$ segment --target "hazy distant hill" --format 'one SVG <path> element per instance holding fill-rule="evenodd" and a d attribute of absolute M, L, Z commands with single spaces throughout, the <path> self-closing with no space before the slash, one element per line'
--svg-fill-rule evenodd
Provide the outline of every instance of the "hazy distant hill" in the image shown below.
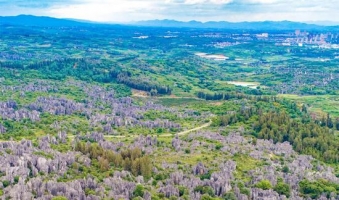
<path fill-rule="evenodd" d="M 175 27 L 198 28 L 209 28 L 232 29 L 256 30 L 290 30 L 301 29 L 306 30 L 329 29 L 335 27 L 328 27 L 319 25 L 302 23 L 298 22 L 284 21 L 280 21 L 274 22 L 276 21 L 253 22 L 241 22 L 237 23 L 227 22 L 221 21 L 223 22 L 204 22 L 206 23 L 195 21 L 184 22 L 172 20 L 151 20 L 149 21 L 140 21 L 133 24 L 136 25 L 142 26 L 161 27 Z"/>
<path fill-rule="evenodd" d="M 30 26 L 50 27 L 69 26 L 85 26 L 90 24 L 88 23 L 80 22 L 73 20 L 64 19 L 60 19 L 48 17 L 41 17 L 29 15 L 20 15 L 18 16 L 0 17 L 0 25 L 9 25 Z"/>
<path fill-rule="evenodd" d="M 311 24 L 297 22 L 285 21 L 281 21 L 277 22 L 273 21 L 255 22 L 242 22 L 236 23 L 221 21 L 223 22 L 206 22 L 192 21 L 186 22 L 171 20 L 151 20 L 149 21 L 141 21 L 132 23 L 124 24 L 125 25 L 135 26 L 156 27 L 165 27 L 188 28 L 206 28 L 229 29 L 252 30 L 293 30 L 297 29 L 308 30 L 332 30 L 334 29 L 339 30 L 339 26 L 326 26 Z M 106 25 L 104 26 L 117 25 L 115 24 L 103 24 L 95 22 L 75 19 L 61 19 L 49 17 L 43 17 L 28 15 L 18 15 L 20 16 L 0 17 L 0 25 L 30 26 L 41 27 L 83 26 L 91 26 Z"/>

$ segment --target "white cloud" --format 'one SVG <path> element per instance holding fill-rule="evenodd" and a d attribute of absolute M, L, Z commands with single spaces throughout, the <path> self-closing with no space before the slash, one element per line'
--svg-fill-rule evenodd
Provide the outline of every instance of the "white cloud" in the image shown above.
<path fill-rule="evenodd" d="M 185 4 L 228 4 L 234 1 L 232 0 L 185 0 Z"/>
<path fill-rule="evenodd" d="M 252 4 L 270 4 L 279 2 L 279 0 L 245 0 L 244 2 Z"/>
<path fill-rule="evenodd" d="M 325 8 L 321 6 L 312 6 L 310 7 L 302 7 L 296 8 L 296 11 L 299 12 L 320 12 L 329 11 L 329 9 L 327 8 Z"/>
<path fill-rule="evenodd" d="M 144 18 L 150 15 L 155 12 L 157 12 L 162 9 L 151 1 L 125 0 L 116 0 L 112 1 L 108 0 L 100 0 L 98 1 L 88 1 L 85 3 L 65 6 L 57 7 L 52 7 L 49 12 L 54 16 L 58 17 L 62 17 L 66 16 L 69 18 L 73 18 L 86 19 L 96 21 L 106 22 L 113 21 L 130 21 L 132 18 L 137 17 L 136 20 L 140 17 Z"/>
<path fill-rule="evenodd" d="M 283 20 L 301 21 L 332 20 L 339 19 L 339 7 L 338 0 L 236 0 L 47 0 L 0 0 L 0 15 L 30 14 L 41 15 L 46 15 L 63 18 L 75 18 L 106 22 L 113 21 L 133 21 L 153 19 L 166 19 L 212 21 L 210 20 L 241 21 Z M 41 7 L 37 7 L 38 3 L 41 2 Z"/>

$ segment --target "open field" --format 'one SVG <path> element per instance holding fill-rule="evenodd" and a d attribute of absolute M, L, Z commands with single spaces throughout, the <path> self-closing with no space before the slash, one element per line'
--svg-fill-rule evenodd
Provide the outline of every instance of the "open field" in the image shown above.
<path fill-rule="evenodd" d="M 315 113 L 318 117 L 322 117 L 327 115 L 327 113 L 328 113 L 335 118 L 339 118 L 339 97 L 337 96 L 326 95 L 316 96 L 308 96 L 288 95 L 277 95 L 280 97 L 284 97 L 284 98 L 292 100 L 300 104 L 307 104 L 309 107 L 310 112 Z"/>

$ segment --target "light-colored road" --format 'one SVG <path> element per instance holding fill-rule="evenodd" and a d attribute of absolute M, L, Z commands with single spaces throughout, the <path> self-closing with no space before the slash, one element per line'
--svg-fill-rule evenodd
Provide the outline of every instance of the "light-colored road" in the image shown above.
<path fill-rule="evenodd" d="M 188 130 L 177 133 L 178 136 L 182 136 L 192 132 L 197 131 L 210 126 L 212 123 L 211 119 L 209 122 L 198 127 Z M 159 135 L 159 137 L 169 137 L 177 135 L 175 134 L 161 134 L 163 135 Z"/>
<path fill-rule="evenodd" d="M 189 133 L 200 130 L 204 128 L 208 127 L 212 124 L 212 120 L 209 121 L 209 122 L 198 127 L 191 129 L 187 130 L 174 134 L 162 134 L 157 136 L 160 137 L 174 137 L 175 135 L 182 136 L 187 135 Z M 104 135 L 104 138 L 123 138 L 130 137 L 135 138 L 133 137 L 138 137 L 139 135 L 122 136 L 108 135 Z M 73 135 L 68 135 L 68 138 L 73 139 L 76 137 Z"/>

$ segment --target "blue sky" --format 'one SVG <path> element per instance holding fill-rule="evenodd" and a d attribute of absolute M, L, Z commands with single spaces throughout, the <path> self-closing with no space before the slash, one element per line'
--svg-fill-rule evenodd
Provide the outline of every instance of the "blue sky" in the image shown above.
<path fill-rule="evenodd" d="M 173 19 L 185 21 L 193 20 L 206 21 L 252 21 L 275 20 L 308 21 L 339 21 L 339 0 L 0 0 L 0 15 L 4 16 L 9 15 L 30 14 L 44 16 L 49 16 L 63 18 L 74 18 L 105 22 L 123 22 L 144 20 L 157 19 Z"/>

